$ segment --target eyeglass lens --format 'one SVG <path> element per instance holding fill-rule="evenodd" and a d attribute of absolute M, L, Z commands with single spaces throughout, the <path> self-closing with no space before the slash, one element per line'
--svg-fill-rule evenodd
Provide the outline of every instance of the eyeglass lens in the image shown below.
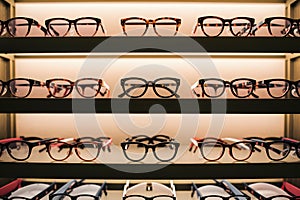
<path fill-rule="evenodd" d="M 18 97 L 25 97 L 30 93 L 31 89 L 31 85 L 29 81 L 24 79 L 11 79 L 13 80 L 9 81 L 9 89 L 12 95 Z"/>
<path fill-rule="evenodd" d="M 51 81 L 50 81 L 48 89 L 52 96 L 60 98 L 68 96 L 71 92 L 73 88 L 73 87 L 69 81 L 63 80 L 53 80 Z"/>
<path fill-rule="evenodd" d="M 30 151 L 30 148 L 27 143 L 26 143 L 22 141 L 16 141 L 12 142 L 8 142 L 6 147 L 8 152 L 9 152 L 10 156 L 12 156 L 14 159 L 19 160 L 27 159 L 29 155 Z"/>
<path fill-rule="evenodd" d="M 270 95 L 271 96 L 277 98 L 284 96 L 288 91 L 290 89 L 290 85 L 289 82 L 282 80 L 273 80 L 275 81 L 270 81 L 267 86 L 268 91 Z M 299 92 L 299 87 L 298 90 Z"/>
<path fill-rule="evenodd" d="M 75 85 L 77 91 L 81 96 L 86 97 L 95 97 L 100 89 L 99 81 L 94 79 L 81 79 L 83 80 L 78 80 Z"/>
<path fill-rule="evenodd" d="M 285 158 L 289 153 L 291 148 L 289 144 L 284 142 L 278 141 L 279 142 L 274 142 L 270 144 L 269 148 L 266 150 L 268 150 L 268 154 L 271 159 L 276 160 L 281 160 Z"/>
<path fill-rule="evenodd" d="M 272 19 L 268 25 L 269 30 L 271 34 L 271 35 L 281 37 L 287 35 L 292 27 L 292 26 L 291 22 L 288 19 L 282 18 L 283 19 L 279 18 L 278 19 L 274 18 L 276 19 Z"/>
<path fill-rule="evenodd" d="M 12 35 L 18 37 L 24 37 L 29 33 L 31 24 L 30 24 L 28 20 L 20 18 L 14 18 L 11 20 L 9 20 L 7 25 L 8 27 L 8 32 Z"/>

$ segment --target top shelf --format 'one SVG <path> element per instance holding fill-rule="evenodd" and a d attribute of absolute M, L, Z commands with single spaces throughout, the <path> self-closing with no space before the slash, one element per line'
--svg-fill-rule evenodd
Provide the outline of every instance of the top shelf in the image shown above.
<path fill-rule="evenodd" d="M 61 38 L 41 37 L 11 38 L 0 38 L 0 53 L 82 53 L 86 52 L 109 53 L 121 53 L 128 52 L 147 53 L 151 52 L 158 53 L 181 53 L 201 53 L 205 52 L 228 53 L 299 53 L 300 49 L 298 45 L 300 42 L 300 38 L 292 37 L 288 38 L 262 37 L 250 37 L 246 38 L 228 37 L 218 37 L 214 38 L 202 37 L 183 37 L 179 36 L 171 37 L 127 37 L 65 37 Z"/>

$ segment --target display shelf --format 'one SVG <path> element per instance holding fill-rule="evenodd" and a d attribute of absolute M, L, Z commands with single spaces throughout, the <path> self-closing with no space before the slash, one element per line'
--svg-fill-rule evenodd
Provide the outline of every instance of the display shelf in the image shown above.
<path fill-rule="evenodd" d="M 204 37 L 185 37 L 181 36 L 171 37 L 127 37 L 65 37 L 61 38 L 41 37 L 13 38 L 0 38 L 0 53 L 67 53 L 98 52 L 107 53 L 130 52 L 156 52 L 163 53 L 176 52 L 180 53 L 197 52 L 219 52 L 224 53 L 228 52 L 243 53 L 247 53 L 251 52 L 258 53 L 299 53 L 300 49 L 297 44 L 300 42 L 300 38 L 294 37 L 287 37 L 283 38 L 275 37 L 249 37 L 245 38 L 229 37 L 218 37 L 214 38 Z M 98 44 L 99 46 L 95 48 Z"/>
<path fill-rule="evenodd" d="M 98 179 L 163 179 L 192 179 L 232 178 L 230 179 L 241 178 L 300 178 L 299 166 L 300 168 L 300 162 L 294 163 L 245 163 L 207 164 L 158 164 L 136 164 L 111 164 L 107 165 L 103 164 L 63 163 L 36 163 L 2 162 L 0 166 L 0 177 L 7 178 L 41 178 L 75 178 Z M 152 169 L 156 167 L 160 167 L 160 169 L 156 171 L 137 173 L 128 173 L 116 169 L 121 169 L 121 167 L 130 167 L 131 170 L 136 168 L 139 172 L 142 169 Z"/>
<path fill-rule="evenodd" d="M 300 103 L 299 99 L 158 99 L 122 99 L 118 98 L 90 99 L 73 99 L 69 98 L 65 99 L 28 98 L 27 99 L 5 98 L 0 98 L 0 112 L 3 113 L 137 113 L 141 114 L 146 113 L 163 113 L 178 114 L 182 113 L 191 114 L 219 113 L 240 114 L 272 114 L 289 113 L 300 114 Z"/>

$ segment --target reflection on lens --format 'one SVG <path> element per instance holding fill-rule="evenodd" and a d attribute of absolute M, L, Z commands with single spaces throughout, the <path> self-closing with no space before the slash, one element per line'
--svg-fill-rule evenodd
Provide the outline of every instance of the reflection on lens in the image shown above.
<path fill-rule="evenodd" d="M 0 81 L 0 93 L 1 91 L 0 95 L 2 95 L 4 91 L 4 85 L 2 81 Z"/>
<path fill-rule="evenodd" d="M 61 19 L 57 19 L 55 20 L 51 20 L 51 21 L 48 26 L 48 30 L 53 37 L 62 37 L 66 35 L 67 34 L 70 27 L 69 22 L 66 20 Z"/>
<path fill-rule="evenodd" d="M 205 34 L 210 37 L 215 37 L 219 35 L 220 35 L 223 30 L 223 23 L 221 19 L 215 18 L 208 18 L 203 20 L 202 28 Z"/>
<path fill-rule="evenodd" d="M 49 85 L 49 89 L 52 95 L 53 96 L 59 98 L 65 97 L 69 95 L 70 94 L 72 90 L 72 86 L 71 83 L 65 80 L 52 80 Z"/>
<path fill-rule="evenodd" d="M 29 148 L 28 144 L 22 141 L 14 141 L 7 144 L 7 150 L 12 157 L 17 160 L 24 160 L 28 158 L 29 156 L 30 146 Z"/>
<path fill-rule="evenodd" d="M 161 79 L 157 80 L 154 84 L 155 84 L 154 90 L 157 94 L 159 96 L 166 97 L 170 97 L 174 95 L 175 95 L 176 92 L 179 85 L 176 81 L 172 79 L 164 78 L 165 79 Z"/>
<path fill-rule="evenodd" d="M 100 148 L 99 143 L 95 142 L 82 142 L 77 145 L 76 152 L 79 157 L 83 160 L 87 161 L 91 161 L 97 158 L 97 157 L 99 153 Z"/>
<path fill-rule="evenodd" d="M 133 97 L 139 97 L 145 94 L 146 90 L 147 84 L 146 82 L 140 79 L 131 78 L 131 79 L 126 80 L 124 83 L 124 91 L 128 96 Z"/>
<path fill-rule="evenodd" d="M 146 155 L 146 150 L 144 145 L 142 144 L 126 144 L 124 147 L 123 151 L 126 157 L 127 155 L 128 159 L 132 160 L 133 161 L 139 161 L 143 159 Z"/>
<path fill-rule="evenodd" d="M 94 97 L 96 96 L 100 88 L 99 81 L 96 79 L 81 79 L 77 81 L 75 85 L 77 92 L 82 96 L 87 98 Z"/>
<path fill-rule="evenodd" d="M 245 80 L 241 80 L 233 81 L 231 87 L 232 93 L 233 93 L 237 96 L 241 98 L 248 97 L 252 92 L 254 88 L 254 86 L 252 82 L 246 79 Z"/>
<path fill-rule="evenodd" d="M 239 143 L 235 143 L 232 147 L 232 154 L 233 158 L 239 161 L 241 161 L 245 160 L 249 158 L 252 152 L 252 145 L 250 143 L 244 142 L 237 142 Z"/>
<path fill-rule="evenodd" d="M 49 147 L 48 152 L 51 158 L 55 160 L 60 161 L 65 160 L 69 155 L 71 150 L 69 144 L 62 142 L 54 142 L 49 145 Z"/>
<path fill-rule="evenodd" d="M 78 32 L 80 36 L 94 36 L 96 34 L 98 26 L 97 21 L 96 21 L 93 19 L 82 19 L 77 21 L 76 26 Z"/>
<path fill-rule="evenodd" d="M 176 34 L 176 29 L 177 25 L 175 20 L 169 19 L 160 19 L 162 20 L 157 20 L 155 24 L 155 29 L 157 34 L 161 36 L 172 36 Z"/>
<path fill-rule="evenodd" d="M 157 158 L 162 161 L 169 161 L 173 159 L 176 155 L 177 151 L 177 147 L 172 143 L 163 143 L 156 145 L 155 152 L 154 152 Z"/>
<path fill-rule="evenodd" d="M 19 37 L 24 37 L 28 35 L 29 31 L 30 24 L 29 23 L 26 19 L 16 18 L 17 19 L 10 20 L 8 23 L 8 31 L 12 36 Z"/>
<path fill-rule="evenodd" d="M 234 19 L 233 21 L 232 19 L 231 25 L 231 29 L 234 35 L 240 37 L 244 37 L 248 36 L 249 32 L 250 34 L 251 26 L 251 22 L 249 20 L 245 19 Z"/>
<path fill-rule="evenodd" d="M 207 79 L 202 86 L 205 93 L 208 97 L 217 97 L 221 96 L 224 92 L 225 90 L 225 86 L 223 81 L 219 80 L 211 79 Z"/>
<path fill-rule="evenodd" d="M 202 156 L 207 160 L 211 161 L 215 161 L 221 158 L 224 152 L 224 148 L 222 144 L 214 142 L 204 142 L 203 144 L 202 142 L 201 148 L 200 148 Z"/>
<path fill-rule="evenodd" d="M 292 26 L 292 25 L 289 20 L 283 19 L 273 19 L 270 23 L 270 25 L 269 30 L 270 30 L 272 35 L 274 36 L 281 37 L 287 35 L 289 33 Z"/>
<path fill-rule="evenodd" d="M 125 30 L 128 36 L 140 36 L 144 35 L 144 34 L 146 30 L 146 22 L 144 20 L 138 19 L 130 19 L 125 22 Z"/>
<path fill-rule="evenodd" d="M 279 141 L 271 144 L 268 149 L 268 153 L 271 159 L 274 160 L 281 160 L 285 158 L 289 154 L 290 150 L 290 145 L 288 143 L 284 143 L 284 142 Z"/>
<path fill-rule="evenodd" d="M 268 85 L 268 90 L 271 96 L 277 98 L 283 97 L 288 91 L 289 89 L 289 83 L 286 81 L 282 80 L 279 80 L 275 81 L 271 81 Z"/>
<path fill-rule="evenodd" d="M 12 95 L 16 97 L 25 97 L 29 94 L 31 87 L 30 82 L 28 80 L 22 79 L 11 79 L 13 80 L 9 82 L 9 88 Z"/>

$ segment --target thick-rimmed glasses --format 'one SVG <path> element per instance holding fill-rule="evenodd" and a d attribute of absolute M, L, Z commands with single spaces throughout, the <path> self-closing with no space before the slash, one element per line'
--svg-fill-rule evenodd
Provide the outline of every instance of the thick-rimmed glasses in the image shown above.
<path fill-rule="evenodd" d="M 101 22 L 101 19 L 93 17 L 82 17 L 74 20 L 72 20 L 64 18 L 53 18 L 45 20 L 45 22 L 47 29 L 49 33 L 52 37 L 63 37 L 67 35 L 71 29 L 71 25 L 73 24 L 75 28 L 76 33 L 80 36 L 93 36 L 98 32 L 99 26 L 100 26 L 103 33 L 105 33 L 104 29 Z"/>
<path fill-rule="evenodd" d="M 124 187 L 122 198 L 124 200 L 176 200 L 176 194 L 175 187 L 172 180 L 171 182 L 170 180 L 170 188 L 160 183 L 154 182 L 146 182 L 140 183 L 131 187 L 130 186 L 130 182 L 126 180 L 126 183 Z M 148 193 L 146 192 L 151 192 L 151 196 L 144 196 Z M 156 196 L 155 192 L 156 193 L 158 194 Z"/>
<path fill-rule="evenodd" d="M 227 187 L 225 187 L 217 182 L 217 185 L 207 185 L 200 187 L 196 187 L 198 186 L 194 183 L 192 183 L 192 192 L 191 197 L 193 197 L 195 193 L 196 193 L 199 200 L 237 200 L 235 199 L 244 200 L 250 200 L 251 198 L 241 192 L 231 184 L 229 182 L 225 182 L 227 183 Z M 205 193 L 205 195 L 201 194 L 204 193 Z"/>
<path fill-rule="evenodd" d="M 229 28 L 232 34 L 237 37 L 247 37 L 251 32 L 251 30 L 254 25 L 255 20 L 254 18 L 246 17 L 237 17 L 230 19 L 224 19 L 220 17 L 214 16 L 206 16 L 202 17 L 199 17 L 196 25 L 194 31 L 195 34 L 199 25 L 200 26 L 203 33 L 208 37 L 216 37 L 220 35 L 223 31 L 225 26 L 229 26 Z"/>
<path fill-rule="evenodd" d="M 99 155 L 102 148 L 103 150 L 107 147 L 110 152 L 109 144 L 110 146 L 112 142 L 112 138 L 105 138 L 101 137 L 103 138 L 97 138 L 89 140 L 78 138 L 80 139 L 74 139 L 72 143 L 65 142 L 69 139 L 63 140 L 52 141 L 48 143 L 46 143 L 46 148 L 49 155 L 53 160 L 57 161 L 61 161 L 65 160 L 71 155 L 73 147 L 74 149 L 76 154 L 81 160 L 86 161 L 92 161 L 96 159 Z M 43 149 L 39 151 L 43 151 L 45 149 Z"/>
<path fill-rule="evenodd" d="M 41 199 L 51 192 L 53 190 L 56 188 L 56 184 L 54 183 L 49 184 L 39 183 L 34 183 L 20 188 L 10 194 L 10 196 L 6 197 L 0 197 L 0 200 L 34 200 Z"/>
<path fill-rule="evenodd" d="M 236 97 L 241 98 L 245 98 L 250 96 L 251 95 L 255 97 L 256 98 L 258 98 L 258 96 L 254 94 L 254 90 L 256 85 L 256 80 L 251 79 L 247 78 L 243 78 L 235 79 L 229 82 L 218 78 L 208 78 L 204 79 L 201 79 L 194 84 L 191 88 L 194 94 L 199 97 L 204 97 L 204 95 L 211 98 L 216 98 L 221 96 L 224 94 L 226 87 L 230 87 L 232 94 Z M 201 87 L 202 91 L 202 94 L 197 93 L 195 89 L 198 87 Z"/>
<path fill-rule="evenodd" d="M 95 97 L 100 93 L 101 97 L 107 94 L 109 95 L 109 87 L 102 79 L 90 78 L 83 78 L 79 79 L 74 82 L 70 80 L 61 78 L 54 78 L 56 79 L 52 79 L 46 80 L 46 86 L 49 92 L 49 97 L 62 98 L 67 97 L 73 90 L 74 85 L 76 87 L 75 88 L 79 95 L 86 98 L 91 98 Z"/>
<path fill-rule="evenodd" d="M 168 77 L 159 78 L 154 80 L 155 81 L 148 81 L 142 78 L 134 77 L 127 77 L 129 78 L 125 78 L 121 79 L 120 83 L 122 87 L 123 91 L 123 93 L 117 96 L 120 97 L 127 96 L 133 98 L 138 98 L 143 96 L 146 92 L 148 88 L 148 87 L 152 87 L 154 92 L 158 97 L 165 98 L 169 98 L 173 96 L 174 96 L 179 99 L 179 95 L 177 93 L 180 83 L 180 79 Z"/>
<path fill-rule="evenodd" d="M 162 162 L 166 162 L 170 161 L 175 158 L 176 155 L 180 144 L 173 139 L 166 136 L 158 135 L 151 137 L 150 137 L 142 135 L 138 136 L 134 136 L 133 138 L 127 138 L 126 141 L 121 143 L 121 145 L 124 154 L 127 159 L 134 162 L 138 162 L 142 160 L 146 157 L 147 154 L 149 149 L 152 149 L 154 155 L 156 159 Z M 143 143 L 143 142 L 147 142 L 148 143 Z"/>
<path fill-rule="evenodd" d="M 285 96 L 290 90 L 291 92 L 291 94 L 295 97 L 300 97 L 300 80 L 296 81 L 292 81 L 284 79 L 276 78 L 278 79 L 269 79 L 261 81 L 258 82 L 257 85 L 258 88 L 266 88 L 269 95 L 273 98 L 281 98 Z"/>
<path fill-rule="evenodd" d="M 240 161 L 244 161 L 248 159 L 252 154 L 255 149 L 255 142 L 251 141 L 240 141 L 229 144 L 222 140 L 214 140 L 210 138 L 208 139 L 203 139 L 199 142 L 192 138 L 191 140 L 193 144 L 198 145 L 200 151 L 203 158 L 209 161 L 216 161 L 222 158 L 225 152 L 225 148 L 229 148 L 229 153 L 231 157 L 235 160 Z"/>
<path fill-rule="evenodd" d="M 123 31 L 123 32 L 127 37 L 127 35 L 131 35 L 144 36 L 147 31 L 149 27 L 149 23 L 153 25 L 154 32 L 159 36 L 169 36 L 176 35 L 181 24 L 181 19 L 170 17 L 163 17 L 155 19 L 146 19 L 138 17 L 131 17 L 129 18 L 125 18 L 121 19 L 121 24 Z"/>
<path fill-rule="evenodd" d="M 50 141 L 55 139 L 56 138 L 43 139 L 36 137 L 29 137 L 25 138 L 20 138 L 12 139 L 6 140 L 8 139 L 0 140 L 0 156 L 2 155 L 5 150 L 6 150 L 9 156 L 15 160 L 19 161 L 23 161 L 28 159 L 30 157 L 32 150 L 34 147 L 42 145 Z M 37 142 L 28 142 L 32 140 L 34 140 Z"/>
<path fill-rule="evenodd" d="M 266 26 L 268 27 L 268 31 L 271 36 L 278 37 L 285 37 L 290 35 L 299 37 L 300 35 L 300 19 L 295 19 L 284 17 L 270 17 L 265 19 L 259 23 L 253 28 L 252 35 L 255 35 L 255 32 L 260 28 L 264 26 Z"/>
<path fill-rule="evenodd" d="M 15 37 L 25 37 L 29 34 L 32 27 L 33 26 L 35 26 L 41 30 L 46 36 L 47 32 L 48 31 L 35 20 L 31 18 L 23 17 L 16 17 L 14 18 L 9 19 L 6 21 L 1 21 L 0 19 L 0 35 L 3 35 L 5 32 L 9 33 L 10 36 Z"/>
<path fill-rule="evenodd" d="M 67 183 L 60 188 L 56 191 L 54 193 L 50 194 L 50 200 L 100 200 L 103 192 L 106 196 L 107 194 L 106 187 L 106 183 L 105 181 L 102 185 L 94 184 L 82 183 L 83 179 L 79 181 L 73 180 L 72 180 Z"/>
<path fill-rule="evenodd" d="M 283 190 L 273 185 L 266 183 L 254 183 L 249 185 L 245 183 L 244 184 L 245 189 L 246 189 L 257 198 L 261 200 L 299 200 L 300 198 L 300 196 L 291 196 Z"/>
<path fill-rule="evenodd" d="M 4 95 L 8 91 L 12 96 L 20 98 L 24 98 L 28 96 L 31 93 L 33 85 L 34 86 L 43 87 L 44 85 L 45 84 L 41 82 L 36 80 L 24 78 L 14 78 L 16 79 L 12 79 L 6 82 L 0 80 L 0 95 Z"/>

